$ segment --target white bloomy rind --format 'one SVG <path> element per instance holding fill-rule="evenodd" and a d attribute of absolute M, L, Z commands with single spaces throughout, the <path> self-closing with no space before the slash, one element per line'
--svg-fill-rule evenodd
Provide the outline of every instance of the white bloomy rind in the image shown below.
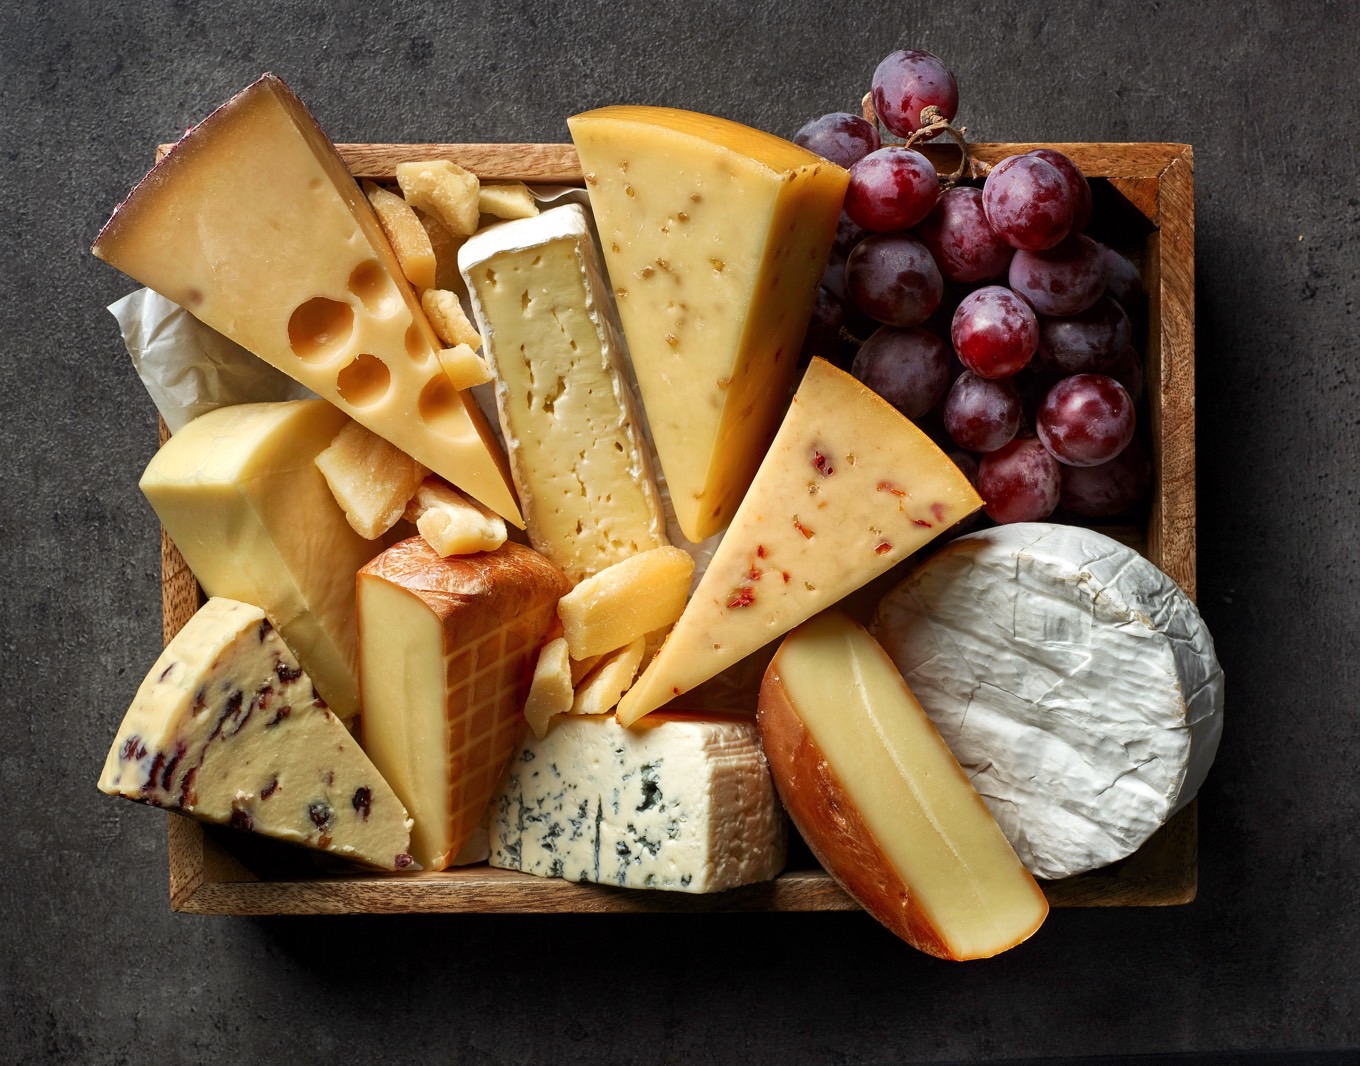
<path fill-rule="evenodd" d="M 1033 875 L 1051 880 L 1086 872 L 1130 855 L 1197 793 L 1216 754 L 1222 727 L 1223 675 L 1208 631 L 1194 605 L 1174 581 L 1137 552 L 1091 529 L 1024 522 L 962 536 L 938 552 L 884 598 L 872 627 Z"/>

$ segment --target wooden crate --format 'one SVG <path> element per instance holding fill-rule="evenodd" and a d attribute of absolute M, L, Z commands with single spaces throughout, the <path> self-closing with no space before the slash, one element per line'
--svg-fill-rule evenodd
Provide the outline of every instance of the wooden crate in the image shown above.
<path fill-rule="evenodd" d="M 419 875 L 388 875 L 319 866 L 311 856 L 171 814 L 169 818 L 170 901 L 173 910 L 209 914 L 472 912 L 489 913 L 771 911 L 845 911 L 859 908 L 809 856 L 796 850 L 790 869 L 772 882 L 708 896 L 625 890 L 537 877 L 480 866 Z M 1145 527 L 1109 531 L 1142 550 L 1193 598 L 1196 591 L 1193 250 L 1193 168 L 1191 147 L 1178 144 L 1048 144 L 1068 155 L 1093 180 L 1099 226 L 1141 261 L 1149 302 L 1145 369 L 1154 455 L 1154 496 Z M 1187 903 L 1195 897 L 1197 882 L 1197 804 L 1191 803 L 1134 855 L 1108 868 L 1042 886 L 1053 906 L 1154 906 Z M 338 145 L 339 151 L 356 176 L 390 181 L 399 162 L 435 158 L 451 159 L 485 178 L 548 184 L 582 184 L 581 168 L 571 145 Z M 162 531 L 164 638 L 168 642 L 202 603 L 198 587 L 174 545 Z M 976 158 L 988 164 L 1041 144 L 980 144 L 970 146 Z M 943 172 L 954 168 L 953 148 L 927 147 Z"/>

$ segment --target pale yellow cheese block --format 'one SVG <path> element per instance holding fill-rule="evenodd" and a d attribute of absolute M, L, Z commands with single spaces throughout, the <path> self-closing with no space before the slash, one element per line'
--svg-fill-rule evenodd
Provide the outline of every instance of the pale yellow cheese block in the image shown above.
<path fill-rule="evenodd" d="M 235 405 L 203 414 L 173 435 L 148 464 L 139 485 L 206 594 L 243 601 L 263 609 L 335 713 L 347 719 L 359 710 L 355 616 L 355 574 L 378 549 L 351 527 L 315 461 L 349 421 L 342 412 L 321 400 Z"/>
<path fill-rule="evenodd" d="M 540 646 L 553 623 L 556 601 L 570 585 L 559 569 L 529 548 L 509 541 L 493 552 L 441 558 L 421 537 L 397 543 L 359 571 L 358 592 L 363 746 L 414 818 L 411 853 L 425 870 L 445 869 L 474 833 L 524 724 L 522 711 Z"/>
<path fill-rule="evenodd" d="M 780 646 L 762 685 L 758 718 L 763 748 L 786 809 L 820 861 L 861 904 L 896 934 L 931 955 L 958 960 L 990 957 L 1027 939 L 1047 917 L 1048 902 L 889 657 L 864 629 L 837 611 L 827 611 L 795 629 Z"/>
<path fill-rule="evenodd" d="M 704 682 L 884 572 L 982 505 L 968 480 L 924 433 L 859 381 L 820 358 L 812 360 L 782 426 L 733 521 L 667 641 L 620 704 L 616 717 L 626 725 Z"/>
<path fill-rule="evenodd" d="M 567 120 L 581 163 L 616 301 L 677 520 L 685 536 L 696 543 L 721 530 L 732 517 L 780 420 L 849 179 L 845 170 L 785 140 L 724 119 L 661 107 L 621 106 L 579 114 Z"/>
<path fill-rule="evenodd" d="M 193 313 L 196 317 L 295 379 L 508 520 L 521 524 L 503 455 L 477 405 L 450 384 L 437 355 L 440 346 L 367 199 L 305 107 L 279 78 L 267 74 L 192 129 L 125 200 L 97 238 L 93 253 Z"/>
<path fill-rule="evenodd" d="M 225 598 L 211 598 L 167 645 L 140 686 L 111 747 L 98 785 L 102 791 L 315 849 L 387 869 L 410 868 L 409 821 L 401 803 L 346 728 L 318 698 L 312 683 L 259 608 Z"/>
<path fill-rule="evenodd" d="M 577 582 L 638 553 L 667 544 L 664 514 L 632 396 L 624 375 L 617 321 L 584 209 L 573 204 L 485 229 L 461 246 L 459 262 L 494 375 L 498 414 L 530 542 Z"/>

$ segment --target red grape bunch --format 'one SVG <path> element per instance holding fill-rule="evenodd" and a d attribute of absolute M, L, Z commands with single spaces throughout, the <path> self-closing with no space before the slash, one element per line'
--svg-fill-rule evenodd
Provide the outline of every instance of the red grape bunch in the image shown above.
<path fill-rule="evenodd" d="M 1043 520 L 1058 510 L 1079 519 L 1120 516 L 1144 501 L 1151 480 L 1149 448 L 1136 431 L 1144 377 L 1135 339 L 1145 300 L 1139 271 L 1126 256 L 1088 235 L 1094 204 L 1090 183 L 1070 157 L 1045 147 L 970 170 L 962 130 L 951 126 L 960 106 L 956 78 L 938 57 L 920 49 L 902 49 L 884 58 L 873 75 L 871 99 L 879 125 L 859 116 L 837 111 L 808 122 L 793 141 L 850 171 L 843 212 L 803 351 L 836 360 L 908 417 L 919 422 L 974 481 L 995 523 Z M 942 179 L 921 144 L 947 131 L 966 153 L 956 175 Z M 987 175 L 980 184 L 963 176 L 981 171 Z"/>

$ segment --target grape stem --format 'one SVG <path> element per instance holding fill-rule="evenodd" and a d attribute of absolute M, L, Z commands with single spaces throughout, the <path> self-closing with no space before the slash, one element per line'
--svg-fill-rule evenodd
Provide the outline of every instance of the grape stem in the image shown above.
<path fill-rule="evenodd" d="M 967 127 L 955 127 L 946 119 L 935 105 L 929 105 L 921 110 L 922 126 L 903 142 L 905 147 L 909 148 L 940 133 L 948 135 L 959 147 L 961 154 L 959 166 L 950 174 L 941 176 L 941 183 L 947 188 L 954 186 L 961 180 L 985 177 L 992 169 L 991 165 L 972 157 L 966 139 Z M 861 103 L 864 118 L 882 130 L 872 102 L 872 93 L 865 93 Z"/>

